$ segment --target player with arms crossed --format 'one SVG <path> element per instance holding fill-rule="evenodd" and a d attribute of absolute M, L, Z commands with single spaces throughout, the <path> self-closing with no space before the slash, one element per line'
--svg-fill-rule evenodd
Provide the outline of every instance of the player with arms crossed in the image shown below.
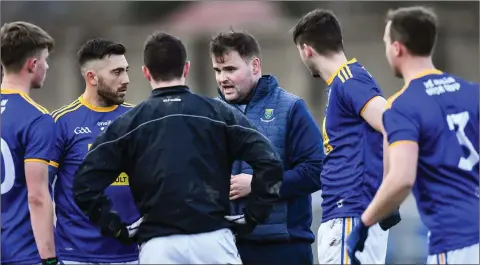
<path fill-rule="evenodd" d="M 86 83 L 85 92 L 74 102 L 57 110 L 52 113 L 56 127 L 56 135 L 54 151 L 51 160 L 51 174 L 57 176 L 54 189 L 54 196 L 56 207 L 57 222 L 55 235 L 58 247 L 59 256 L 68 264 L 91 263 L 127 263 L 136 264 L 138 259 L 138 246 L 134 244 L 123 244 L 113 238 L 102 236 L 100 231 L 77 206 L 74 200 L 73 187 L 73 181 L 74 175 L 96 137 L 115 119 L 134 106 L 124 103 L 129 78 L 127 72 L 129 67 L 124 55 L 126 51 L 125 47 L 121 44 L 104 39 L 93 39 L 85 43 L 78 52 L 80 68 Z M 128 176 L 122 173 L 113 184 L 107 189 L 107 193 L 114 198 L 114 208 L 127 223 L 132 223 L 139 218 L 137 210 L 130 192 Z"/>
<path fill-rule="evenodd" d="M 1 61 L 4 72 L 1 87 L 1 205 L 2 212 L 1 259 L 2 264 L 36 263 L 49 264 L 58 264 L 55 252 L 53 229 L 53 206 L 49 190 L 48 173 L 49 153 L 53 144 L 54 123 L 47 110 L 29 98 L 30 88 L 37 89 L 41 88 L 45 79 L 48 65 L 46 60 L 54 45 L 54 41 L 51 36 L 38 26 L 24 22 L 5 23 L 1 29 Z"/>
<path fill-rule="evenodd" d="M 389 12 L 384 37 L 387 58 L 397 77 L 404 78 L 405 87 L 387 101 L 387 109 L 382 118 L 389 145 L 387 153 L 389 158 L 386 170 L 387 174 L 384 181 L 373 200 L 361 218 L 361 222 L 355 229 L 348 240 L 349 254 L 352 258 L 357 251 L 362 251 L 370 227 L 397 208 L 412 190 L 417 202 L 421 218 L 429 230 L 429 249 L 428 264 L 479 264 L 479 85 L 437 70 L 432 63 L 431 53 L 435 44 L 437 27 L 436 16 L 432 11 L 421 7 L 408 7 Z"/>
<path fill-rule="evenodd" d="M 347 254 L 346 238 L 357 222 L 357 220 L 373 198 L 383 178 L 382 150 L 382 116 L 385 104 L 385 100 L 377 83 L 364 67 L 354 59 L 347 61 L 343 48 L 343 39 L 340 25 L 334 14 L 328 10 L 317 9 L 305 15 L 293 29 L 293 39 L 298 49 L 302 60 L 314 77 L 319 77 L 326 81 L 328 99 L 322 128 L 325 157 L 321 177 L 322 184 L 323 210 L 322 223 L 319 228 L 317 241 L 318 249 L 318 259 L 320 264 L 349 264 L 350 260 Z M 366 251 L 361 258 L 363 262 L 371 264 L 384 264 L 388 239 L 388 229 L 400 222 L 400 213 L 396 212 L 371 229 L 371 236 L 366 245 Z"/>

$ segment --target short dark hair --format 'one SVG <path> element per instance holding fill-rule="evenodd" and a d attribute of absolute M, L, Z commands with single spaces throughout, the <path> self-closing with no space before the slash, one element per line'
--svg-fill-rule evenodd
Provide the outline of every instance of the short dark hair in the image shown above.
<path fill-rule="evenodd" d="M 155 32 L 147 38 L 146 42 L 145 42 L 143 54 L 144 64 L 149 70 L 152 77 L 155 81 L 170 81 L 175 79 L 179 79 L 182 77 L 187 58 L 187 54 L 186 49 L 181 40 L 165 32 Z"/>
<path fill-rule="evenodd" d="M 112 41 L 107 39 L 101 38 L 97 38 L 86 41 L 86 43 L 82 45 L 78 52 L 78 60 L 81 68 L 88 62 L 94 60 L 102 60 L 105 56 L 116 55 L 123 55 L 126 53 L 126 49 L 124 45 Z"/>
<path fill-rule="evenodd" d="M 211 38 L 210 43 L 210 50 L 211 54 L 215 57 L 223 57 L 227 52 L 235 51 L 239 54 L 242 59 L 250 59 L 255 56 L 260 58 L 260 47 L 258 42 L 255 37 L 246 31 L 236 32 L 232 30 L 228 32 L 222 32 Z"/>
<path fill-rule="evenodd" d="M 391 21 L 390 32 L 390 38 L 392 42 L 397 41 L 403 44 L 409 51 L 412 55 L 423 56 L 431 55 L 436 41 L 437 33 L 437 19 L 435 13 L 429 8 L 418 6 L 413 7 L 407 7 L 389 11 L 387 15 L 386 22 Z"/>
<path fill-rule="evenodd" d="M 20 21 L 16 22 L 6 23 L 0 28 L 1 42 L 1 62 L 6 72 L 16 72 L 20 71 L 26 61 L 29 57 L 35 56 L 44 49 L 48 49 L 50 53 L 54 47 L 54 40 L 48 33 L 41 28 L 31 23 Z"/>
<path fill-rule="evenodd" d="M 330 10 L 319 9 L 315 9 L 302 17 L 292 31 L 293 40 L 296 45 L 301 45 L 306 44 L 312 46 L 319 54 L 326 55 L 338 52 L 343 51 L 343 38 L 340 24 L 334 13 Z"/>

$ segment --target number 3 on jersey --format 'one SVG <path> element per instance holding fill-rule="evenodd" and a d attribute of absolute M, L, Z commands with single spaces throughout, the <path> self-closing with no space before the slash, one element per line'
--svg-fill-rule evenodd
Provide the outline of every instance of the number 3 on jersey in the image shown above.
<path fill-rule="evenodd" d="M 12 154 L 11 153 L 10 149 L 6 141 L 2 138 L 0 143 L 1 147 L 1 156 L 3 161 L 5 177 L 1 184 L 1 194 L 5 194 L 13 188 L 15 179 L 15 167 Z"/>
<path fill-rule="evenodd" d="M 470 154 L 467 158 L 461 156 L 458 166 L 461 170 L 471 171 L 475 165 L 479 162 L 479 154 L 475 148 L 472 143 L 467 137 L 465 133 L 465 128 L 468 122 L 470 117 L 468 112 L 462 112 L 460 113 L 447 115 L 446 119 L 450 130 L 455 130 L 455 125 L 457 125 L 456 136 L 458 141 L 460 145 L 464 146 L 468 149 Z"/>

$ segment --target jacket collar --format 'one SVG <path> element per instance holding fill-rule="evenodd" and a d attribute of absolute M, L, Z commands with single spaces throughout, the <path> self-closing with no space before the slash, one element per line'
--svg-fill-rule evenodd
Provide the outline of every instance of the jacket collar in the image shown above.
<path fill-rule="evenodd" d="M 274 89 L 278 88 L 278 82 L 276 77 L 272 75 L 263 75 L 259 80 L 257 84 L 250 95 L 246 98 L 250 98 L 247 102 L 257 102 L 259 101 Z M 220 88 L 216 88 L 219 95 L 223 101 L 226 101 L 223 94 L 221 92 Z"/>
<path fill-rule="evenodd" d="M 151 97 L 159 97 L 172 94 L 176 94 L 187 93 L 185 92 L 191 93 L 188 86 L 180 85 L 176 86 L 174 86 L 157 88 L 152 90 Z"/>

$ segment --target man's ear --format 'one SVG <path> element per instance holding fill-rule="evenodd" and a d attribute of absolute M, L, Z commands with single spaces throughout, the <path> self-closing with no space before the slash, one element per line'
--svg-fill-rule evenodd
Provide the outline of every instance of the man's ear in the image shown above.
<path fill-rule="evenodd" d="M 392 43 L 393 51 L 395 56 L 398 57 L 402 56 L 405 52 L 406 48 L 404 45 L 397 41 L 395 41 Z"/>
<path fill-rule="evenodd" d="M 186 61 L 185 65 L 184 66 L 183 73 L 183 77 L 186 78 L 188 77 L 186 76 L 188 76 L 191 64 L 191 62 L 190 61 Z"/>
<path fill-rule="evenodd" d="M 34 57 L 31 57 L 27 59 L 26 63 L 26 67 L 29 73 L 34 73 L 38 62 L 38 59 Z"/>
<path fill-rule="evenodd" d="M 304 56 L 305 58 L 309 58 L 313 56 L 314 55 L 314 51 L 312 47 L 306 44 L 303 44 L 302 47 L 302 51 L 304 52 Z"/>
<path fill-rule="evenodd" d="M 98 82 L 98 77 L 95 72 L 94 72 L 90 70 L 85 73 L 85 78 L 86 82 L 92 86 L 97 86 Z"/>
<path fill-rule="evenodd" d="M 256 57 L 252 60 L 252 71 L 254 75 L 255 73 L 255 75 L 261 72 L 261 62 L 260 58 Z"/>
<path fill-rule="evenodd" d="M 146 66 L 142 66 L 142 71 L 146 79 L 150 82 L 152 81 L 152 78 L 149 70 Z"/>

